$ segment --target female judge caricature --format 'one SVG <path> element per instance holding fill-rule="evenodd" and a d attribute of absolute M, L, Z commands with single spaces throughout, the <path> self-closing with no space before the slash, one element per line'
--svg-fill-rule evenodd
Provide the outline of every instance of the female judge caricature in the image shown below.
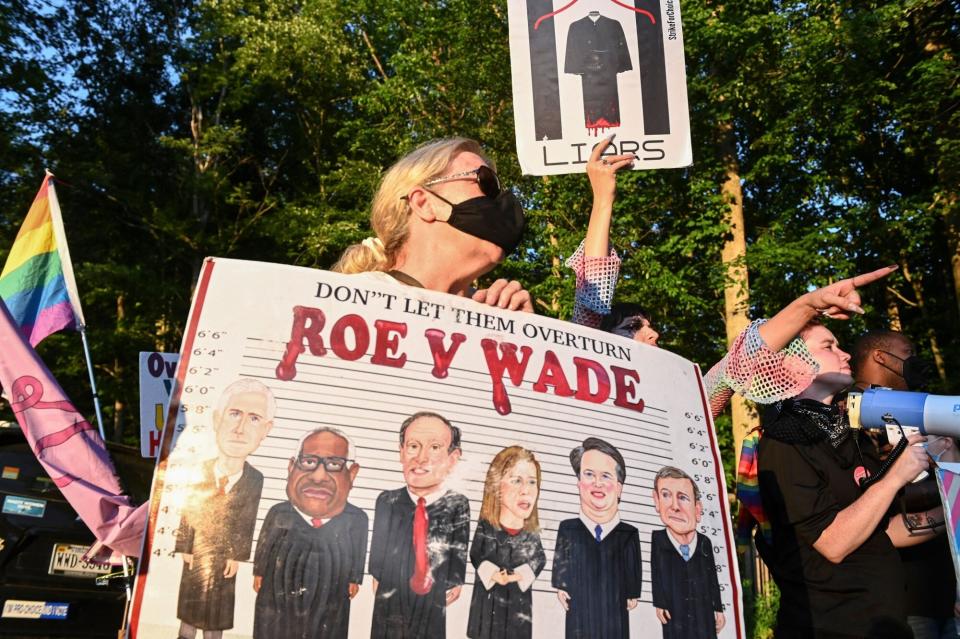
<path fill-rule="evenodd" d="M 476 571 L 467 635 L 474 639 L 530 639 L 532 632 L 532 584 L 545 566 L 546 558 L 540 541 L 537 505 L 541 479 L 540 465 L 531 452 L 519 446 L 512 446 L 500 451 L 492 461 L 486 476 L 483 501 L 478 524 L 470 552 L 470 559 Z"/>

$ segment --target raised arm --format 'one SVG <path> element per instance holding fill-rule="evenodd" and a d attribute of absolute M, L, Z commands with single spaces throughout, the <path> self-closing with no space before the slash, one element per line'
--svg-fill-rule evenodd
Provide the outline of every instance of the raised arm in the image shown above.
<path fill-rule="evenodd" d="M 757 320 L 745 329 L 736 339 L 725 356 L 709 370 L 705 378 L 705 382 L 714 418 L 722 412 L 731 395 L 736 392 L 753 401 L 760 403 L 770 403 L 799 394 L 810 384 L 820 367 L 797 335 L 814 317 L 823 316 L 838 319 L 848 319 L 851 313 L 863 313 L 856 288 L 874 282 L 892 273 L 898 267 L 889 266 L 837 282 L 799 296 L 769 320 Z"/>
<path fill-rule="evenodd" d="M 611 135 L 597 143 L 586 166 L 593 193 L 593 205 L 585 239 L 575 253 L 567 260 L 566 265 L 575 271 L 577 279 L 575 308 L 572 320 L 576 323 L 594 328 L 599 327 L 602 316 L 608 313 L 619 273 L 620 260 L 610 248 L 609 239 L 613 205 L 616 195 L 616 174 L 619 170 L 632 166 L 636 156 L 632 154 L 602 156 L 615 136 Z"/>

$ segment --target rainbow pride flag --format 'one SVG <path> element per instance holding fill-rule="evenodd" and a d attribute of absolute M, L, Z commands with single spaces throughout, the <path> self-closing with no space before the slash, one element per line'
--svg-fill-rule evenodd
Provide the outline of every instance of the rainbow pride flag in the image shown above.
<path fill-rule="evenodd" d="M 78 329 L 85 323 L 76 286 L 52 174 L 48 171 L 23 224 L 12 246 L 0 278 L 0 295 L 20 329 L 31 345 L 35 346 L 48 335 L 66 328 Z"/>

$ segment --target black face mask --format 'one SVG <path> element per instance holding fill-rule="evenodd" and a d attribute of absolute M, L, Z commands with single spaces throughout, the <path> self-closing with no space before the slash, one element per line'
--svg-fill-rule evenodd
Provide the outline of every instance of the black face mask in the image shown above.
<path fill-rule="evenodd" d="M 926 360 L 918 356 L 913 355 L 903 360 L 902 366 L 903 372 L 902 376 L 910 390 L 922 390 L 928 385 L 932 370 L 931 364 Z"/>
<path fill-rule="evenodd" d="M 901 361 L 902 364 L 900 373 L 888 367 L 887 368 L 904 379 L 908 389 L 914 391 L 923 390 L 929 382 L 932 367 L 928 361 L 918 356 L 914 355 L 904 359 L 886 351 L 881 351 L 890 356 Z"/>
<path fill-rule="evenodd" d="M 447 221 L 449 225 L 471 236 L 488 241 L 503 249 L 505 257 L 512 253 L 520 243 L 525 226 L 525 216 L 523 208 L 515 196 L 509 191 L 503 191 L 495 197 L 479 196 L 457 204 L 451 203 L 444 198 L 431 191 L 434 195 L 451 205 L 452 211 Z"/>

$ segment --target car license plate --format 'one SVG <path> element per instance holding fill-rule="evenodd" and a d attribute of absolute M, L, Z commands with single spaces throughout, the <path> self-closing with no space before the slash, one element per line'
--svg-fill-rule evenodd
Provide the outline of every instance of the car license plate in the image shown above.
<path fill-rule="evenodd" d="M 7 618 L 32 619 L 68 619 L 69 603 L 32 601 L 18 600 L 7 600 L 4 604 L 3 610 L 0 617 Z"/>
<path fill-rule="evenodd" d="M 81 577 L 96 576 L 108 573 L 112 569 L 107 565 L 101 565 L 87 562 L 83 560 L 83 556 L 88 549 L 88 546 L 62 543 L 54 544 L 48 573 L 52 575 L 61 575 Z"/>

